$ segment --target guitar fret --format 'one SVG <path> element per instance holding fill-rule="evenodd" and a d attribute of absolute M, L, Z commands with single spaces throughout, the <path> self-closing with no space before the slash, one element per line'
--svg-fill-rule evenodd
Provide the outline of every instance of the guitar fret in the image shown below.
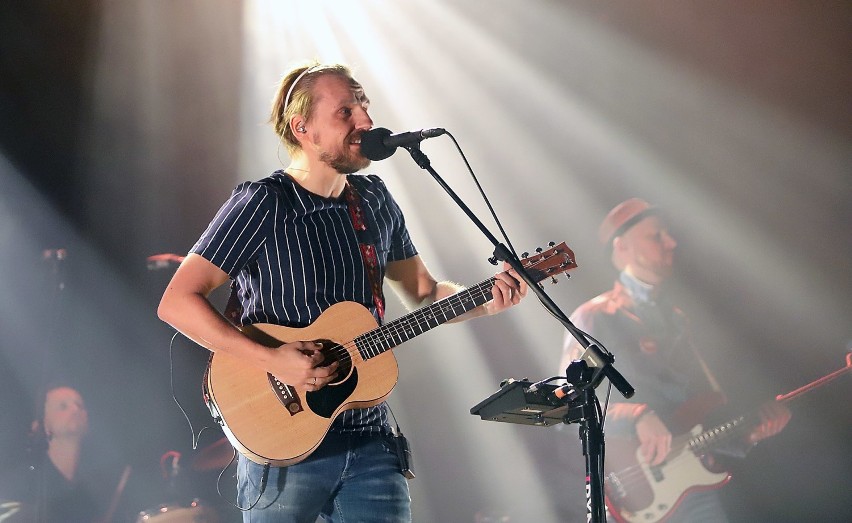
<path fill-rule="evenodd" d="M 405 315 L 395 320 L 361 335 L 355 339 L 356 347 L 364 360 L 370 359 L 427 331 L 459 316 L 487 302 L 491 297 L 490 291 L 496 279 L 492 277 L 470 288 L 436 302 L 431 305 Z"/>
<path fill-rule="evenodd" d="M 455 318 L 489 301 L 492 296 L 490 292 L 497 278 L 492 277 L 476 285 L 440 300 L 428 306 L 405 315 L 395 320 L 361 335 L 356 338 L 356 346 L 363 359 L 368 359 L 379 355 L 429 330 Z"/>

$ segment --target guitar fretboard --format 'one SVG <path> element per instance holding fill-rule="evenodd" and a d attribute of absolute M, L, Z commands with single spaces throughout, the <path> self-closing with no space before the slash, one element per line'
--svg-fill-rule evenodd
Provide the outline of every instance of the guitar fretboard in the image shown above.
<path fill-rule="evenodd" d="M 382 326 L 367 332 L 355 338 L 355 343 L 361 357 L 366 360 L 379 355 L 413 338 L 488 302 L 492 298 L 491 291 L 496 279 L 492 277 L 474 286 L 437 301 L 432 304 L 405 315 Z"/>
<path fill-rule="evenodd" d="M 698 435 L 689 439 L 687 445 L 692 452 L 697 455 L 701 455 L 712 450 L 717 446 L 734 436 L 740 436 L 743 432 L 746 426 L 746 416 L 739 416 L 739 417 L 717 426 Z"/>

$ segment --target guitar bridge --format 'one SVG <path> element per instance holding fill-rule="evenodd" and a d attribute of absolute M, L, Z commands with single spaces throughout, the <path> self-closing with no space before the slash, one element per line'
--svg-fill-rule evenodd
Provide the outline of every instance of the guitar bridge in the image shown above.
<path fill-rule="evenodd" d="M 304 409 L 299 398 L 295 392 L 294 388 L 278 380 L 274 375 L 267 373 L 269 382 L 277 398 L 291 415 L 294 415 L 300 412 Z"/>

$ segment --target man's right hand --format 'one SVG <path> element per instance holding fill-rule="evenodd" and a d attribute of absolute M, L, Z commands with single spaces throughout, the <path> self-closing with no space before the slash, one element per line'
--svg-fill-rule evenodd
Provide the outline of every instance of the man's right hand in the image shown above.
<path fill-rule="evenodd" d="M 338 362 L 334 361 L 329 366 L 321 366 L 325 359 L 321 351 L 323 347 L 318 343 L 307 341 L 298 341 L 284 344 L 274 349 L 270 349 L 270 357 L 265 366 L 267 370 L 283 383 L 310 391 L 316 391 L 334 380 L 337 376 Z"/>
<path fill-rule="evenodd" d="M 639 442 L 640 454 L 648 465 L 655 466 L 661 464 L 665 459 L 671 449 L 672 434 L 658 416 L 654 412 L 649 410 L 641 414 L 635 423 L 636 432 Z"/>

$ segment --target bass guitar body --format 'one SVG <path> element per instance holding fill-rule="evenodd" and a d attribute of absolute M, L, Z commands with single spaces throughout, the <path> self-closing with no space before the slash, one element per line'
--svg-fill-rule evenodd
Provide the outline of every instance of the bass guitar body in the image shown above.
<path fill-rule="evenodd" d="M 610 512 L 619 523 L 658 522 L 664 521 L 686 495 L 695 491 L 719 488 L 730 480 L 729 472 L 714 472 L 705 468 L 700 456 L 694 455 L 687 442 L 703 433 L 701 426 L 696 426 L 690 433 L 673 438 L 670 453 L 665 462 L 657 466 L 650 466 L 641 459 L 638 443 L 634 438 L 607 437 L 606 469 L 619 472 L 608 472 L 605 479 L 606 502 Z"/>

